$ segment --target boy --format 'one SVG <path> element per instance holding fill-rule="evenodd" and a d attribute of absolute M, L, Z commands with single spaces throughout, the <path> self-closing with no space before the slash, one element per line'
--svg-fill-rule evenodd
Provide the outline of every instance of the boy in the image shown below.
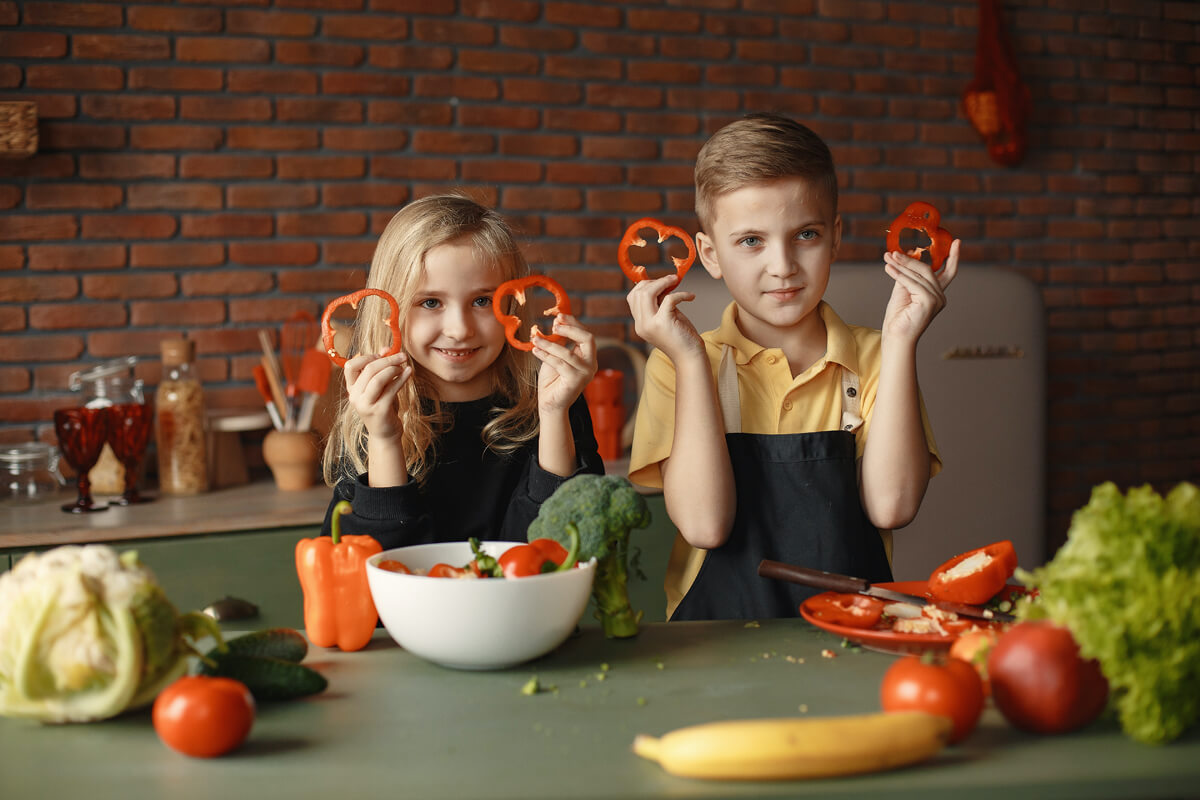
<path fill-rule="evenodd" d="M 653 346 L 637 416 L 630 471 L 633 482 L 663 488 L 669 516 L 679 530 L 666 575 L 669 620 L 795 616 L 798 604 L 813 591 L 757 576 L 758 561 L 767 558 L 878 581 L 890 580 L 890 530 L 908 524 L 917 512 L 930 477 L 941 467 L 918 389 L 915 358 L 918 339 L 945 304 L 944 290 L 956 274 L 960 242 L 954 242 L 941 272 L 900 252 L 884 254 L 884 270 L 896 281 L 880 331 L 846 325 L 822 299 L 840 243 L 842 222 L 837 212 L 837 180 L 829 147 L 808 128 L 782 116 L 755 114 L 721 128 L 700 150 L 695 169 L 698 255 L 708 273 L 724 281 L 732 298 L 718 329 L 700 335 L 678 306 L 695 295 L 673 291 L 675 276 L 638 282 L 627 297 L 638 334 Z"/>

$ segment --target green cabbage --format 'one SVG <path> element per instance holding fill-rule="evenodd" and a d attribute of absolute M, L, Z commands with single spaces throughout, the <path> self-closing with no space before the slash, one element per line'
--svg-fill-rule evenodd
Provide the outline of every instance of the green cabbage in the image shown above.
<path fill-rule="evenodd" d="M 1071 630 L 1083 656 L 1097 659 L 1110 687 L 1111 697 L 1124 731 L 1135 740 L 1156 745 L 1177 738 L 1200 718 L 1200 492 L 1194 484 L 1180 483 L 1164 498 L 1148 486 L 1132 489 L 1124 496 L 1112 482 L 1095 487 L 1088 504 L 1074 513 L 1066 542 L 1049 563 L 1031 573 L 1019 571 L 1017 576 L 1040 591 L 1038 599 L 1020 603 L 1017 616 L 1028 619 L 1046 618 Z"/>
<path fill-rule="evenodd" d="M 0 715 L 30 718 L 46 722 L 82 722 L 103 719 L 151 702 L 160 690 L 185 672 L 187 655 L 193 652 L 188 640 L 210 635 L 221 642 L 220 630 L 212 619 L 197 613 L 179 615 L 152 574 L 131 551 L 120 555 L 105 545 L 64 546 L 46 552 L 27 555 L 10 571 L 0 575 Z"/>

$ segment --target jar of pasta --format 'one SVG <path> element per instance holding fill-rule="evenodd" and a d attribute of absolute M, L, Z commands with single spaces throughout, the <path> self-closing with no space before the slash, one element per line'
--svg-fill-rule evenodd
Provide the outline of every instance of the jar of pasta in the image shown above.
<path fill-rule="evenodd" d="M 156 433 L 160 490 L 164 494 L 187 495 L 208 491 L 208 477 L 205 434 L 205 407 L 202 388 L 194 366 L 195 343 L 184 339 L 168 339 L 161 342 L 163 373 L 155 394 L 156 416 Z"/>

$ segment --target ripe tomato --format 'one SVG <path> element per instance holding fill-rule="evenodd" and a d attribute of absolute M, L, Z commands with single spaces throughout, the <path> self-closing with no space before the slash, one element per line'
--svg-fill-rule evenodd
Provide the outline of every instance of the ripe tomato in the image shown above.
<path fill-rule="evenodd" d="M 1030 621 L 1016 624 L 1003 633 L 992 648 L 988 658 L 988 667 L 995 704 L 1008 721 L 1018 728 L 1043 734 L 1063 733 L 1083 727 L 1098 717 L 1107 704 L 1108 686 L 1097 662 L 1080 658 L 1078 647 L 1069 630 L 1045 621 Z"/>
<path fill-rule="evenodd" d="M 881 687 L 882 708 L 887 712 L 912 710 L 923 711 L 949 718 L 954 724 L 949 742 L 954 743 L 960 741 L 973 731 L 983 710 L 984 697 L 980 678 L 972 666 L 961 660 L 952 658 L 940 660 L 914 655 L 901 658 L 891 665 L 884 676 Z"/>
<path fill-rule="evenodd" d="M 232 679 L 220 677 L 193 676 L 180 678 L 161 692 L 153 704 L 152 716 L 155 729 L 162 741 L 176 751 L 195 757 L 214 757 L 235 749 L 244 741 L 251 729 L 255 715 L 255 703 L 246 685 Z"/>
<path fill-rule="evenodd" d="M 985 697 L 990 696 L 991 690 L 987 669 L 987 658 L 991 648 L 996 642 L 998 635 L 994 629 L 986 628 L 967 632 L 959 635 L 952 645 L 949 652 L 950 656 L 964 661 L 972 665 L 980 676 Z"/>

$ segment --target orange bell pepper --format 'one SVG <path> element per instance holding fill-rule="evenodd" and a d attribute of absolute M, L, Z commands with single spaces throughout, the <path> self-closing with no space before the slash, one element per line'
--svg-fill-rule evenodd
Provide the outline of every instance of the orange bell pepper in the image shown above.
<path fill-rule="evenodd" d="M 350 502 L 342 501 L 335 505 L 331 520 L 331 536 L 300 540 L 295 549 L 296 567 L 304 598 L 304 617 L 306 634 L 313 644 L 324 647 L 336 646 L 344 651 L 355 651 L 363 648 L 373 636 L 378 619 L 367 579 L 366 562 L 369 557 L 382 551 L 380 543 L 371 536 L 340 536 L 340 516 L 351 509 Z"/>

